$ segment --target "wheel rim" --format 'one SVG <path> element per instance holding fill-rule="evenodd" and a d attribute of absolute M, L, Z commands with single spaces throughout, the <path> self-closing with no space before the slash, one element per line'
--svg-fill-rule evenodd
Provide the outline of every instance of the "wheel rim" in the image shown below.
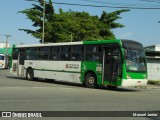
<path fill-rule="evenodd" d="M 28 72 L 28 76 L 27 74 L 28 79 L 30 79 L 30 76 Z"/>
<path fill-rule="evenodd" d="M 95 82 L 94 77 L 89 77 L 88 82 L 90 85 L 94 84 L 94 80 Z"/>
<path fill-rule="evenodd" d="M 30 69 L 28 72 L 27 78 L 28 76 L 28 79 L 32 79 L 33 75 L 32 71 Z"/>

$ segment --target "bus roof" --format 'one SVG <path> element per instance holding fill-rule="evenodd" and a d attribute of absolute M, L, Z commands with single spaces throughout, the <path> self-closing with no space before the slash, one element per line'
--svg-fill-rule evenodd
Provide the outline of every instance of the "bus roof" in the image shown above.
<path fill-rule="evenodd" d="M 97 44 L 112 43 L 116 43 L 121 44 L 121 40 L 94 40 L 90 41 L 86 41 L 74 42 L 69 42 L 59 43 L 55 43 L 41 44 L 35 44 L 21 45 L 14 45 L 15 48 L 19 48 L 32 47 L 36 47 L 51 46 L 55 46 L 70 45 L 78 45 L 87 44 L 85 45 L 93 44 Z"/>
<path fill-rule="evenodd" d="M 21 45 L 15 45 L 14 47 L 18 48 L 29 47 L 37 47 L 50 46 L 56 46 L 69 45 L 79 45 L 83 44 L 82 40 L 81 42 L 71 42 L 59 43 L 55 43 L 41 44 L 35 44 Z"/>

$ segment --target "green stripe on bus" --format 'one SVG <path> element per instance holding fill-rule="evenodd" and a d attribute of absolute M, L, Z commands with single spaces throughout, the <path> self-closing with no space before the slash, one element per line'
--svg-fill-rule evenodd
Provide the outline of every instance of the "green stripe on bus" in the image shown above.
<path fill-rule="evenodd" d="M 116 40 L 99 40 L 87 41 L 83 41 L 83 44 L 87 45 L 94 44 L 105 44 L 106 43 L 107 44 L 112 43 L 116 43 L 121 44 L 121 41 L 118 39 L 114 39 Z"/>

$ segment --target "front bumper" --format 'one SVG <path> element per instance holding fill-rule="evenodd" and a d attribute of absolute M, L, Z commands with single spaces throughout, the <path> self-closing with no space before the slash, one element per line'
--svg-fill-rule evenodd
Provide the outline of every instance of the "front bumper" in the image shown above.
<path fill-rule="evenodd" d="M 125 86 L 123 87 L 128 86 L 146 86 L 148 81 L 147 79 L 123 79 L 122 82 L 121 86 Z"/>

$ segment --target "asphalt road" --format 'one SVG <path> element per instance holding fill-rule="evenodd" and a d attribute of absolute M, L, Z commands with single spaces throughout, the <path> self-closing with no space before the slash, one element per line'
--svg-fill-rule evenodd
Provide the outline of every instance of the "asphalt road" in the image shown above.
<path fill-rule="evenodd" d="M 149 89 L 141 88 L 118 88 L 115 90 L 110 90 L 106 88 L 94 89 L 85 88 L 78 84 L 65 83 L 61 82 L 46 82 L 43 80 L 31 81 L 25 80 L 25 78 L 12 75 L 8 70 L 0 70 L 0 111 L 160 111 L 160 89 L 156 89 L 148 88 Z M 158 118 L 146 118 L 144 119 L 151 120 L 155 120 Z M 77 119 L 92 119 L 92 118 L 75 118 Z M 131 118 L 136 120 L 138 118 Z M 106 119 L 105 117 L 100 119 Z M 119 119 L 118 117 L 113 119 Z M 47 118 L 50 119 L 52 118 Z M 59 119 L 61 118 L 56 118 Z"/>

